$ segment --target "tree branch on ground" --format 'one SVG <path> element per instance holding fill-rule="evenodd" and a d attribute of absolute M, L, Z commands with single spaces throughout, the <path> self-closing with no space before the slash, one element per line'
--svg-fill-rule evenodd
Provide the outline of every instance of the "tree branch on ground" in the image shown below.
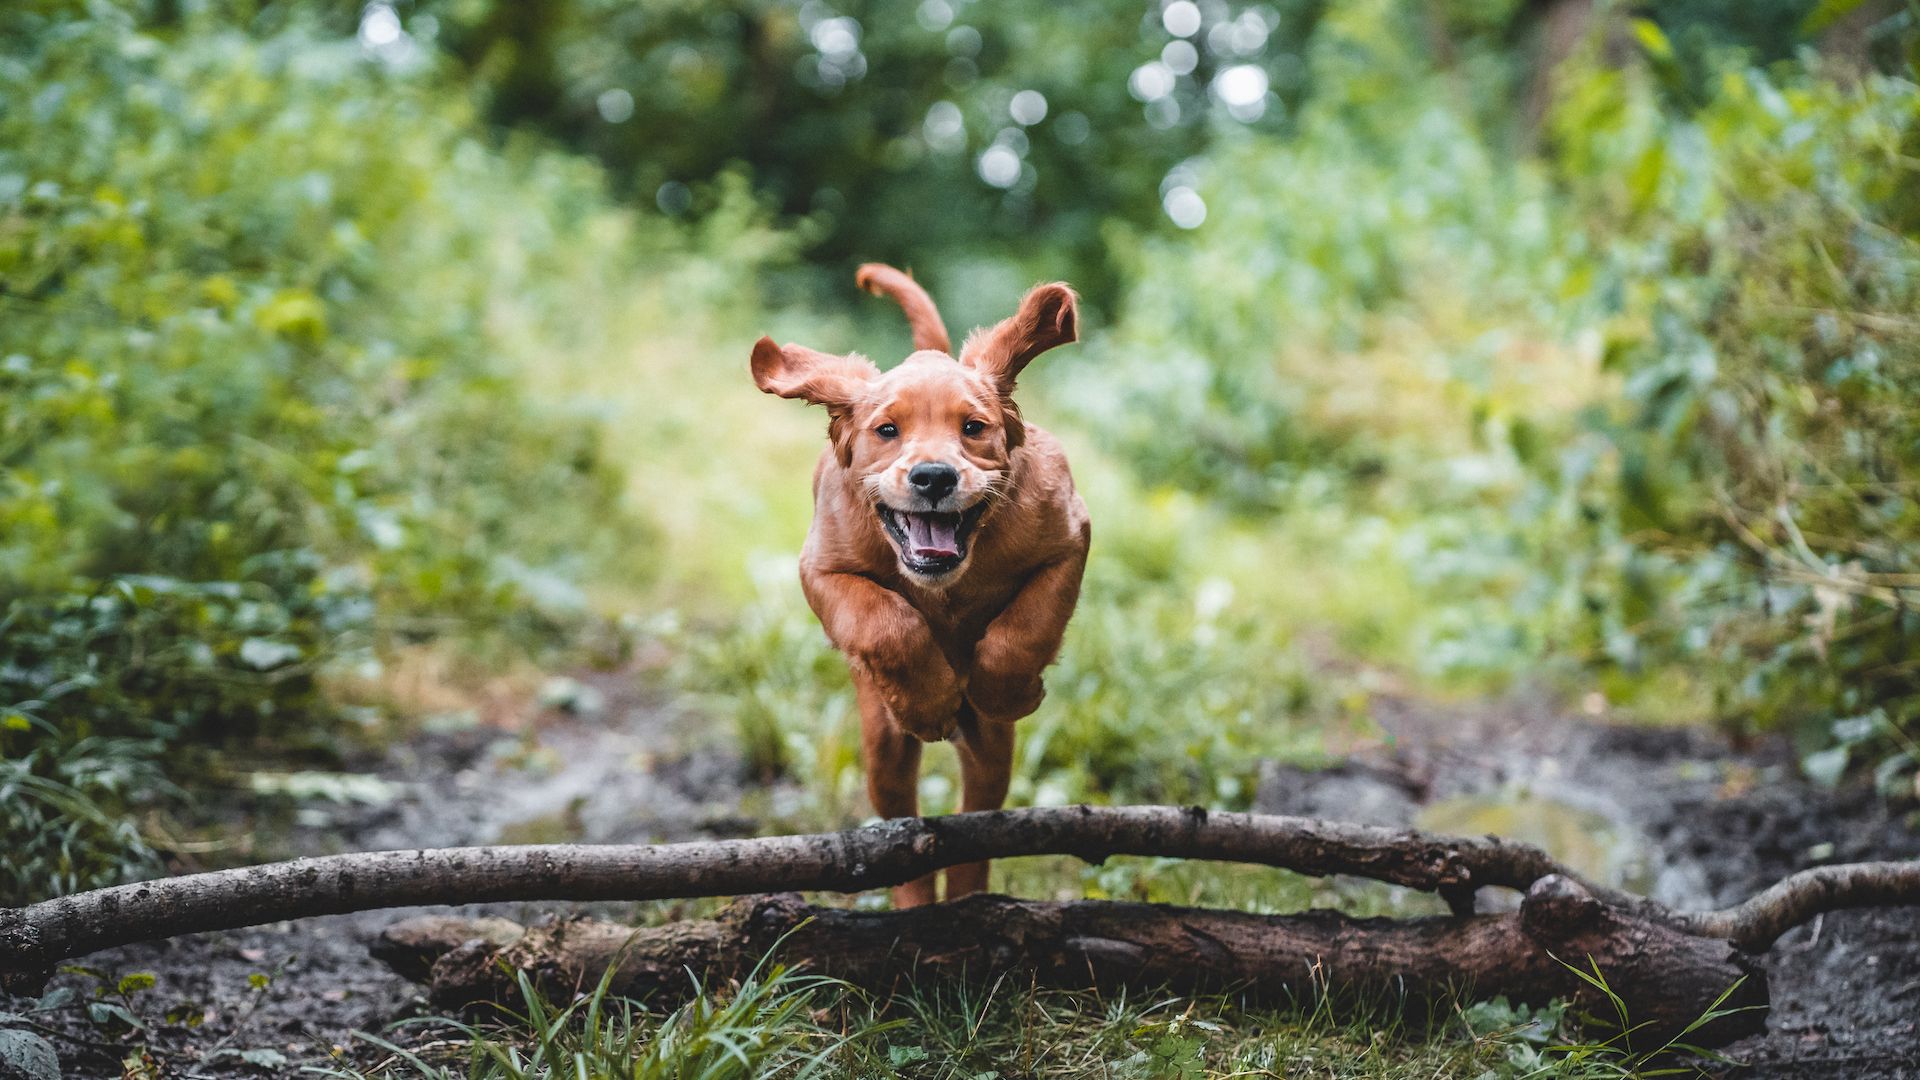
<path fill-rule="evenodd" d="M 1350 947 L 1380 958 L 1349 980 L 1356 987 L 1374 986 L 1395 962 L 1411 965 L 1397 977 L 1418 984 L 1417 973 L 1466 955 L 1506 957 L 1486 969 L 1533 972 L 1512 926 L 1503 931 L 1509 944 L 1462 952 L 1458 942 L 1422 949 L 1387 945 L 1411 935 L 1479 934 L 1469 899 L 1481 887 L 1503 887 L 1528 892 L 1533 906 L 1544 882 L 1578 896 L 1582 911 L 1624 936 L 1611 948 L 1591 933 L 1563 937 L 1587 950 L 1553 954 L 1573 964 L 1586 955 L 1624 960 L 1627 945 L 1652 933 L 1698 939 L 1696 950 L 1720 945 L 1727 956 L 1686 965 L 1724 977 L 1732 950 L 1763 951 L 1786 930 L 1822 912 L 1850 907 L 1920 903 L 1920 862 L 1848 864 L 1801 871 L 1733 909 L 1680 913 L 1645 898 L 1584 881 L 1535 846 L 1492 837 L 1460 837 L 1310 819 L 1149 806 L 1038 808 L 889 821 L 838 833 L 649 845 L 542 845 L 389 851 L 310 858 L 113 887 L 0 911 L 0 977 L 20 986 L 42 980 L 59 960 L 138 941 L 298 918 L 391 907 L 515 901 L 638 901 L 804 891 L 854 892 L 895 885 L 945 867 L 981 860 L 1065 854 L 1096 863 L 1120 854 L 1265 864 L 1311 875 L 1349 874 L 1447 896 L 1456 911 L 1454 920 L 1326 923 L 1321 913 L 1284 917 L 1300 924 L 1259 922 L 1288 941 L 1276 962 L 1295 963 L 1288 993 L 1312 959 Z M 1109 905 L 1101 920 L 1142 921 L 1143 940 L 1156 946 L 1170 941 L 1154 919 L 1259 920 L 1224 912 L 1152 916 L 1159 909 Z M 1025 906 L 1007 910 L 1022 917 L 1060 919 L 1102 908 Z M 1190 944 L 1161 962 L 1177 967 L 1194 957 Z M 1268 967 L 1256 964 L 1224 967 L 1264 979 Z M 1256 942 L 1255 923 L 1242 923 L 1241 941 Z M 1694 956 L 1673 944 L 1656 956 Z M 821 927 L 847 925 L 821 913 Z"/>

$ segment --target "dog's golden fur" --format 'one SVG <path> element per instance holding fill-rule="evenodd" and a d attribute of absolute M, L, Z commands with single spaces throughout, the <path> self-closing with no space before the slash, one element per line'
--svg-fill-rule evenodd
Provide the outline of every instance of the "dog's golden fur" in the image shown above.
<path fill-rule="evenodd" d="M 1019 373 L 1040 353 L 1076 339 L 1077 300 L 1069 287 L 1055 282 L 1031 289 L 1013 317 L 970 335 L 956 360 L 934 303 L 913 279 L 889 266 L 867 265 L 857 275 L 860 286 L 897 300 L 907 314 L 917 350 L 886 374 L 861 357 L 832 355 L 763 338 L 753 348 L 751 372 L 762 391 L 825 406 L 829 414 L 829 443 L 814 473 L 815 515 L 801 559 L 802 588 L 832 643 L 846 656 L 857 690 L 870 799 L 881 817 L 915 816 L 921 743 L 951 740 L 959 753 L 963 779 L 962 810 L 1000 808 L 1010 783 L 1014 722 L 1034 712 L 1043 697 L 1042 671 L 1055 659 L 1080 589 L 1091 536 L 1088 516 L 1056 439 L 1023 419 L 1011 396 Z M 947 871 L 948 898 L 985 889 L 989 867 L 981 862 Z M 934 900 L 932 875 L 893 890 L 896 905 L 911 906 Z"/>

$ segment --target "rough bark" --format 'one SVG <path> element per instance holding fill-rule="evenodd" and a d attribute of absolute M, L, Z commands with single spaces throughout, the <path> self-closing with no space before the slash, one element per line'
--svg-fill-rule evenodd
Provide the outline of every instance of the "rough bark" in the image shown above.
<path fill-rule="evenodd" d="M 1851 906 L 1920 903 L 1920 863 L 1870 863 L 1805 871 L 1733 910 L 1679 914 L 1646 899 L 1580 882 L 1537 847 L 1491 837 L 1467 838 L 1291 817 L 1217 813 L 1169 807 L 1068 807 L 970 813 L 930 819 L 900 819 L 840 833 L 657 845 L 549 845 L 392 851 L 311 858 L 103 889 L 0 912 L 0 980 L 28 986 L 63 959 L 137 941 L 312 916 L 390 907 L 511 901 L 630 900 L 731 896 L 791 890 L 852 892 L 895 885 L 956 864 L 1028 855 L 1073 855 L 1094 863 L 1117 854 L 1262 863 L 1313 875 L 1350 874 L 1442 894 L 1464 915 L 1472 890 L 1492 885 L 1524 890 L 1552 874 L 1567 878 L 1621 917 L 1763 950 L 1787 928 L 1822 911 Z"/>
<path fill-rule="evenodd" d="M 1227 813 L 1172 807 L 1067 807 L 969 813 L 937 818 L 893 820 L 839 833 L 655 845 L 542 845 L 390 851 L 309 858 L 112 887 L 0 912 L 0 976 L 17 977 L 48 969 L 62 959 L 142 940 L 385 907 L 513 901 L 635 900 L 732 896 L 791 890 L 854 892 L 900 884 L 948 866 L 989 859 L 1034 855 L 1071 855 L 1096 863 L 1114 855 L 1178 857 L 1266 864 L 1316 875 L 1347 873 L 1427 891 L 1503 885 L 1521 890 L 1560 867 L 1533 846 L 1488 837 L 1466 838 L 1289 817 Z M 1610 903 L 1629 903 L 1633 898 L 1608 890 L 1593 890 Z"/>
<path fill-rule="evenodd" d="M 1782 934 L 1822 913 L 1851 908 L 1920 905 L 1920 860 L 1838 864 L 1799 871 L 1737 906 L 1719 911 L 1695 913 L 1663 912 L 1663 920 L 1676 929 L 1704 936 L 1723 938 L 1753 953 L 1767 950 Z"/>
<path fill-rule="evenodd" d="M 664 1005 L 689 994 L 696 978 L 709 987 L 739 980 L 767 957 L 886 996 L 931 981 L 987 982 L 1007 973 L 1044 988 L 1234 993 L 1252 1002 L 1306 1001 L 1321 995 L 1381 1001 L 1416 1011 L 1463 993 L 1537 1003 L 1568 998 L 1602 1019 L 1616 1015 L 1610 1003 L 1569 966 L 1596 967 L 1625 1003 L 1636 1045 L 1661 1045 L 1726 994 L 1730 1014 L 1688 1037 L 1715 1045 L 1762 1029 L 1768 1000 L 1764 975 L 1730 943 L 1686 934 L 1609 908 L 1566 879 L 1555 876 L 1536 883 L 1517 914 L 1399 920 L 1353 919 L 1329 911 L 1277 916 L 1112 902 L 1034 902 L 989 895 L 900 912 L 855 912 L 809 905 L 793 894 L 746 898 L 714 918 L 641 930 L 590 920 L 560 921 L 528 930 L 511 944 L 499 944 L 498 927 L 463 927 L 458 919 L 410 920 L 391 928 L 375 951 L 417 978 L 423 958 L 438 952 L 425 977 L 435 1002 L 453 1009 L 481 1001 L 517 1001 L 519 972 L 561 999 L 592 986 L 611 968 L 613 991 Z"/>

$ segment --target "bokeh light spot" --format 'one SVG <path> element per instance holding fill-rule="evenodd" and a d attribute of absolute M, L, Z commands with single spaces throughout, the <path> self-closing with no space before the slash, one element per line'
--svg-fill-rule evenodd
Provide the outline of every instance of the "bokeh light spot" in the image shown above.
<path fill-rule="evenodd" d="M 930 107 L 923 122 L 922 129 L 923 136 L 929 147 L 939 152 L 952 153 L 965 149 L 966 141 L 963 114 L 957 105 L 950 101 L 938 101 Z"/>
<path fill-rule="evenodd" d="M 809 40 L 823 56 L 836 61 L 848 59 L 858 52 L 861 34 L 860 23 L 849 17 L 837 16 L 823 19 L 814 24 L 809 33 Z"/>
<path fill-rule="evenodd" d="M 956 57 L 969 58 L 977 56 L 982 46 L 982 39 L 978 30 L 970 26 L 958 26 L 948 33 L 946 41 L 949 52 Z"/>
<path fill-rule="evenodd" d="M 1187 75 L 1194 71 L 1198 63 L 1198 51 L 1192 43 L 1184 39 L 1177 39 L 1168 43 L 1162 51 L 1160 60 L 1176 75 Z"/>
<path fill-rule="evenodd" d="M 686 184 L 678 181 L 667 181 L 658 188 L 656 194 L 656 204 L 664 213 L 675 216 L 686 213 L 692 206 L 692 193 Z"/>
<path fill-rule="evenodd" d="M 1030 126 L 1041 122 L 1047 114 L 1048 104 L 1046 97 L 1037 90 L 1025 89 L 1015 94 L 1009 104 L 1009 113 L 1014 121 L 1024 126 Z"/>
<path fill-rule="evenodd" d="M 1202 14 L 1198 6 L 1190 0 L 1176 0 L 1164 8 L 1162 14 L 1162 23 L 1167 32 L 1177 37 L 1184 38 L 1189 37 L 1198 32 L 1202 24 Z"/>
<path fill-rule="evenodd" d="M 1055 135 L 1064 145 L 1077 146 L 1085 143 L 1091 135 L 1091 124 L 1086 115 L 1078 111 L 1070 111 L 1061 115 L 1051 127 Z"/>
<path fill-rule="evenodd" d="M 916 11 L 916 20 L 923 29 L 934 32 L 946 29 L 954 20 L 954 11 L 948 0 L 923 0 Z"/>
<path fill-rule="evenodd" d="M 1265 45 L 1273 26 L 1256 10 L 1244 12 L 1232 25 L 1231 43 L 1234 50 L 1243 55 L 1250 55 L 1259 51 Z"/>
<path fill-rule="evenodd" d="M 602 119 L 609 123 L 621 123 L 631 118 L 635 110 L 635 100 L 630 92 L 622 88 L 612 88 L 601 93 L 596 99 L 596 108 Z"/>
<path fill-rule="evenodd" d="M 400 19 L 392 6 L 382 3 L 370 4 L 364 11 L 358 30 L 358 36 L 362 44 L 371 48 L 379 48 L 393 44 L 401 37 L 403 30 Z"/>
<path fill-rule="evenodd" d="M 1212 81 L 1211 88 L 1216 96 L 1238 117 L 1245 111 L 1260 107 L 1263 111 L 1265 97 L 1269 89 L 1269 78 L 1265 70 L 1257 65 L 1243 64 L 1229 67 L 1218 73 Z"/>
<path fill-rule="evenodd" d="M 1163 208 L 1174 224 L 1181 229 L 1195 229 L 1203 223 L 1207 214 L 1205 202 L 1197 192 L 1184 184 L 1168 189 L 1163 198 Z"/>
<path fill-rule="evenodd" d="M 1129 91 L 1139 102 L 1148 103 L 1165 98 L 1173 91 L 1175 84 L 1175 74 L 1164 62 L 1156 60 L 1141 65 L 1134 69 L 1129 78 Z"/>
<path fill-rule="evenodd" d="M 1004 189 L 1013 187 L 1021 178 L 1022 164 L 1019 154 L 1011 147 L 1003 143 L 996 143 L 984 150 L 977 160 L 976 167 L 981 179 L 992 186 Z"/>

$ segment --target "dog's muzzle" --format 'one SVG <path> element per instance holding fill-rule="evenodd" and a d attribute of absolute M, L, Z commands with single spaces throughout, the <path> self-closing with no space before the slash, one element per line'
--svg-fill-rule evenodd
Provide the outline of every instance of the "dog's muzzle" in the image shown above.
<path fill-rule="evenodd" d="M 965 560 L 971 535 L 985 512 L 985 500 L 960 512 L 910 511 L 897 510 L 882 503 L 875 505 L 883 528 L 898 550 L 902 564 L 911 572 L 925 576 L 936 577 L 956 570 Z"/>

